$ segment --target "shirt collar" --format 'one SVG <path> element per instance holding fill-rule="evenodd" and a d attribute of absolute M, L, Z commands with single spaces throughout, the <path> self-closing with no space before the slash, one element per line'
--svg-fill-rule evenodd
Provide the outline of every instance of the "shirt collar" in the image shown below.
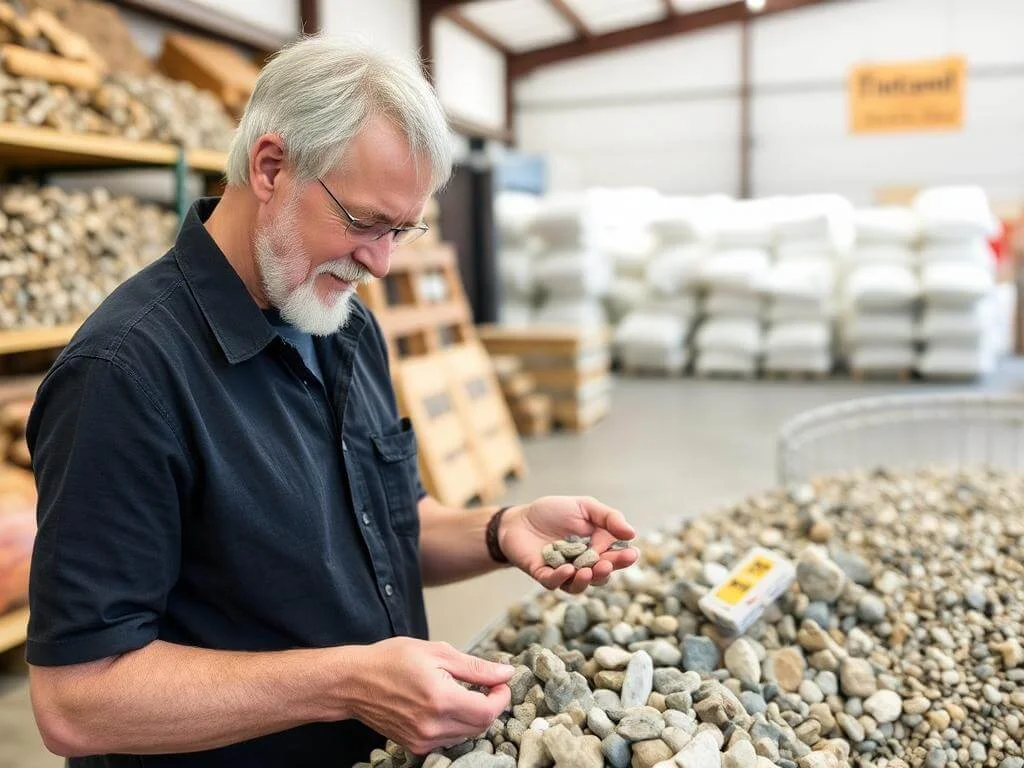
<path fill-rule="evenodd" d="M 204 223 L 212 213 L 220 198 L 200 198 L 191 206 L 179 231 L 174 250 L 177 262 L 206 320 L 228 361 L 232 364 L 243 362 L 257 355 L 277 337 L 278 333 L 252 298 L 241 279 L 206 229 Z M 357 340 L 366 323 L 364 313 L 358 310 L 359 302 L 353 297 L 353 314 L 339 335 L 344 339 Z"/>
<path fill-rule="evenodd" d="M 189 210 L 177 236 L 175 247 L 176 260 L 210 328 L 229 362 L 235 364 L 250 359 L 265 348 L 277 335 L 249 293 L 243 282 L 204 226 L 204 222 L 212 213 L 220 198 L 203 198 L 196 201 Z"/>

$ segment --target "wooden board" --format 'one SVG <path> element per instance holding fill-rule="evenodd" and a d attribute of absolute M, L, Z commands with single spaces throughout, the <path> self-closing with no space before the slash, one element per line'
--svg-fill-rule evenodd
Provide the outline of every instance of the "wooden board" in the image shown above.
<path fill-rule="evenodd" d="M 610 366 L 606 365 L 580 369 L 576 368 L 553 368 L 547 369 L 539 368 L 531 369 L 531 374 L 535 380 L 538 388 L 545 390 L 566 390 L 583 388 L 595 381 L 609 378 Z"/>
<path fill-rule="evenodd" d="M 74 166 L 107 167 L 129 165 L 149 165 L 172 166 L 177 162 L 178 148 L 174 145 L 150 141 L 139 141 L 111 136 L 62 132 L 50 128 L 4 123 L 0 123 L 0 165 L 19 168 L 54 166 Z M 208 173 L 221 174 L 226 168 L 227 156 L 225 152 L 203 149 L 186 151 L 186 161 L 190 168 Z"/>
<path fill-rule="evenodd" d="M 209 39 L 178 33 L 169 33 L 165 37 L 158 65 L 162 72 L 173 79 L 190 82 L 198 88 L 212 92 L 237 116 L 241 113 L 255 85 L 260 69 L 230 46 Z"/>
<path fill-rule="evenodd" d="M 463 420 L 475 458 L 480 465 L 485 479 L 484 501 L 491 501 L 504 494 L 506 478 L 511 475 L 520 480 L 526 475 L 526 464 L 513 419 L 501 392 L 488 355 L 479 343 L 468 343 L 449 348 L 444 352 L 453 401 Z"/>
<path fill-rule="evenodd" d="M 174 165 L 177 157 L 177 148 L 169 144 L 146 141 L 134 141 L 118 137 L 62 132 L 48 128 L 0 123 L 0 157 L 5 165 L 23 168 L 28 167 L 52 165 L 73 165 L 106 166 L 130 164 L 137 165 Z"/>
<path fill-rule="evenodd" d="M 494 369 L 500 380 L 504 381 L 505 379 L 513 377 L 522 371 L 522 366 L 518 357 L 511 355 L 492 355 L 491 358 Z"/>
<path fill-rule="evenodd" d="M 0 615 L 0 654 L 22 645 L 26 642 L 29 616 L 29 610 L 26 606 L 13 611 Z"/>
<path fill-rule="evenodd" d="M 0 355 L 12 354 L 40 350 L 55 349 L 66 345 L 78 329 L 78 325 L 64 325 L 51 328 L 39 328 L 20 330 L 0 331 Z"/>
<path fill-rule="evenodd" d="M 525 372 L 520 372 L 512 376 L 504 379 L 500 379 L 500 386 L 507 399 L 511 401 L 528 396 L 536 391 L 537 387 L 537 381 L 531 373 Z"/>
<path fill-rule="evenodd" d="M 554 402 L 552 410 L 553 420 L 557 426 L 570 431 L 583 431 L 592 427 L 604 418 L 610 411 L 610 398 L 603 397 L 581 406 L 570 402 Z"/>
<path fill-rule="evenodd" d="M 225 152 L 209 149 L 192 149 L 186 151 L 186 164 L 190 169 L 218 175 L 225 174 L 229 155 Z"/>
<path fill-rule="evenodd" d="M 864 381 L 871 380 L 908 382 L 912 377 L 912 371 L 909 369 L 852 369 L 850 372 L 851 379 L 855 381 Z"/>
<path fill-rule="evenodd" d="M 568 327 L 543 326 L 523 328 L 492 325 L 482 325 L 477 328 L 478 335 L 491 354 L 513 354 L 518 355 L 539 354 L 574 357 L 591 350 L 607 348 L 610 343 L 610 333 L 607 329 L 591 330 Z"/>
<path fill-rule="evenodd" d="M 398 362 L 392 370 L 396 394 L 401 412 L 410 418 L 417 435 L 420 468 L 423 481 L 428 492 L 443 504 L 451 506 L 463 506 L 475 498 L 480 498 L 485 494 L 486 484 L 481 466 L 474 460 L 466 429 L 451 397 L 444 358 L 435 355 L 411 358 Z"/>

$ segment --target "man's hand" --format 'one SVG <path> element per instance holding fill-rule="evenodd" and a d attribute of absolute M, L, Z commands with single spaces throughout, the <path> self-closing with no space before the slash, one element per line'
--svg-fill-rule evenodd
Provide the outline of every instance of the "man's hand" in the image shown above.
<path fill-rule="evenodd" d="M 606 583 L 612 572 L 632 565 L 638 556 L 635 549 L 608 550 L 609 546 L 617 540 L 632 540 L 636 534 L 621 513 L 589 497 L 549 496 L 538 499 L 531 504 L 509 509 L 502 518 L 499 539 L 502 551 L 510 561 L 548 589 L 561 589 L 574 594 L 583 592 L 589 585 L 600 586 Z M 542 550 L 546 544 L 572 534 L 591 537 L 590 546 L 600 554 L 600 560 L 591 568 L 576 569 L 569 563 L 554 569 L 543 563 Z"/>
<path fill-rule="evenodd" d="M 352 702 L 352 716 L 418 755 L 456 744 L 485 732 L 496 718 L 509 706 L 511 694 L 507 683 L 514 672 L 514 667 L 489 662 L 460 652 L 448 644 L 398 637 L 361 648 L 357 654 L 356 690 L 345 692 Z M 459 682 L 490 689 L 488 694 L 467 690 Z"/>

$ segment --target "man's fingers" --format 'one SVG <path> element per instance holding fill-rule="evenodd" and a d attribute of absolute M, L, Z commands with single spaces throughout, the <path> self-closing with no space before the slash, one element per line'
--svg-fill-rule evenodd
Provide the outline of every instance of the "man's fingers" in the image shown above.
<path fill-rule="evenodd" d="M 581 594 L 590 585 L 593 574 L 592 568 L 583 568 L 578 570 L 572 580 L 564 585 L 562 589 L 571 594 Z"/>
<path fill-rule="evenodd" d="M 623 515 L 618 511 L 590 497 L 580 497 L 577 502 L 586 516 L 596 527 L 604 529 L 617 539 L 628 540 L 635 538 L 637 532 L 626 521 Z"/>
<path fill-rule="evenodd" d="M 511 692 L 508 686 L 503 684 L 492 688 L 489 692 L 483 693 L 461 689 L 452 696 L 451 718 L 463 727 L 462 734 L 468 737 L 476 737 L 488 729 L 493 722 L 511 704 Z"/>
<path fill-rule="evenodd" d="M 442 655 L 440 666 L 457 680 L 473 685 L 492 687 L 507 683 L 515 672 L 515 668 L 511 666 L 492 662 L 460 652 L 450 647 Z"/>
<path fill-rule="evenodd" d="M 613 564 L 607 559 L 601 559 L 592 568 L 593 573 L 592 582 L 592 586 L 603 586 L 607 581 L 614 568 Z"/>
<path fill-rule="evenodd" d="M 574 567 L 570 564 L 565 564 L 555 569 L 546 566 L 540 569 L 535 573 L 534 577 L 536 581 L 549 590 L 554 590 L 562 587 L 565 582 L 572 578 L 576 572 Z"/>
<path fill-rule="evenodd" d="M 601 554 L 601 562 L 607 562 L 611 564 L 613 570 L 618 570 L 626 568 L 632 565 L 638 560 L 639 554 L 635 548 L 630 547 L 622 550 L 610 550 Z"/>

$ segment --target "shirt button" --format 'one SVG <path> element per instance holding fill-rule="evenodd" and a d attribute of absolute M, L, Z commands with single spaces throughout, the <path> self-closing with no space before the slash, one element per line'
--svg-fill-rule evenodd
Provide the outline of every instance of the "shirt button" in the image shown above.
<path fill-rule="evenodd" d="M 393 595 L 394 591 L 394 587 L 390 584 L 386 584 L 384 589 L 385 593 L 389 597 Z"/>
<path fill-rule="evenodd" d="M 362 516 L 362 521 L 364 525 L 370 525 L 371 520 L 368 514 L 364 513 Z"/>

